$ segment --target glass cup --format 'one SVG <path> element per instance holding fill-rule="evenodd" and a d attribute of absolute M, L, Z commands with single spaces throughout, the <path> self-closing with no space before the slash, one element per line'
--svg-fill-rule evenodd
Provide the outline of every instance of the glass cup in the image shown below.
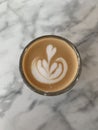
<path fill-rule="evenodd" d="M 34 91 L 35 92 L 40 93 L 38 94 L 49 96 L 53 96 L 61 94 L 67 92 L 69 90 L 75 85 L 79 78 L 81 70 L 81 60 L 80 55 L 75 45 L 68 40 L 59 36 L 53 35 L 44 35 L 46 36 L 42 36 L 37 38 L 29 43 L 24 49 L 21 55 L 20 59 L 20 63 L 19 67 L 22 77 L 24 81 L 30 89 Z M 65 88 L 58 91 L 52 91 L 54 92 L 50 91 L 52 92 L 47 92 L 39 89 L 33 85 L 30 84 L 25 75 L 24 72 L 22 65 L 24 56 L 27 49 L 38 40 L 43 39 L 45 38 L 55 38 L 65 41 L 74 51 L 77 57 L 78 65 L 78 69 L 73 81 Z"/>

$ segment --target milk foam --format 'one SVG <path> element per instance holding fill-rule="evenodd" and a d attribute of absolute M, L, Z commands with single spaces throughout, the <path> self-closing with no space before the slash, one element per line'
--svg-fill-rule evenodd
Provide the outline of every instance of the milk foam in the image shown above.
<path fill-rule="evenodd" d="M 67 64 L 65 59 L 61 57 L 58 57 L 50 66 L 50 63 L 52 59 L 56 53 L 57 52 L 57 48 L 56 47 L 52 47 L 54 46 L 50 44 L 46 47 L 46 51 L 47 61 L 46 59 L 42 59 L 39 57 L 34 58 L 32 62 L 31 70 L 32 74 L 36 80 L 40 82 L 40 83 L 49 84 L 53 84 L 58 82 L 62 80 L 65 76 L 67 72 L 68 68 Z"/>

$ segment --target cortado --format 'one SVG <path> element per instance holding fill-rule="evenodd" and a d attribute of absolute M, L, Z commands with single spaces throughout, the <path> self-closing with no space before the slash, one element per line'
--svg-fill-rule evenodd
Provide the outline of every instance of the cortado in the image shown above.
<path fill-rule="evenodd" d="M 43 36 L 36 39 L 27 45 L 23 52 L 21 56 L 20 63 L 20 70 L 23 77 L 23 78 L 30 87 L 33 90 L 41 94 L 52 95 L 57 95 L 62 93 L 68 90 L 72 87 L 75 82 L 78 78 L 80 69 L 80 58 L 79 54 L 77 50 L 73 44 L 67 40 L 58 36 L 49 35 L 47 36 Z"/>

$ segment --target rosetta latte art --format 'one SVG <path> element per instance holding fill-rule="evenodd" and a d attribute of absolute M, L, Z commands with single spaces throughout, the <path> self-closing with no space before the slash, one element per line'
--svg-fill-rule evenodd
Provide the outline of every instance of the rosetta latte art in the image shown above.
<path fill-rule="evenodd" d="M 68 69 L 67 63 L 66 62 L 64 58 L 60 57 L 55 60 L 52 64 L 50 64 L 52 59 L 56 53 L 57 49 L 56 47 L 52 47 L 54 46 L 50 44 L 46 47 L 46 51 L 47 61 L 46 59 L 42 59 L 38 57 L 37 57 L 33 59 L 31 68 L 32 74 L 36 80 L 40 82 L 40 83 L 49 84 L 53 84 L 58 82 L 62 80 L 66 74 L 66 73 Z"/>

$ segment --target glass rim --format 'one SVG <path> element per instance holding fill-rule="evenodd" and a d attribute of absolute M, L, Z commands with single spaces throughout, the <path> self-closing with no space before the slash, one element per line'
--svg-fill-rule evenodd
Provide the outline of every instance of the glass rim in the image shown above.
<path fill-rule="evenodd" d="M 55 96 L 65 93 L 70 90 L 71 90 L 71 87 L 72 89 L 78 80 L 80 76 L 81 70 L 81 63 L 82 65 L 81 60 L 80 54 L 76 47 L 72 42 L 67 39 L 60 36 L 54 35 L 43 35 L 45 36 L 41 36 L 36 38 L 30 42 L 28 44 L 23 50 L 21 55 L 20 58 L 19 63 L 19 67 L 20 73 L 22 77 L 25 84 L 33 91 L 39 94 L 47 96 Z M 44 38 L 55 38 L 60 39 L 66 42 L 67 42 L 67 45 L 68 43 L 71 48 L 72 46 L 72 48 L 75 52 L 77 57 L 78 63 L 78 68 L 75 78 L 74 76 L 74 80 L 65 88 L 61 90 L 53 92 L 46 92 L 36 88 L 37 87 L 32 86 L 26 78 L 23 71 L 22 64 L 23 59 L 26 49 L 32 44 L 36 41 Z"/>

